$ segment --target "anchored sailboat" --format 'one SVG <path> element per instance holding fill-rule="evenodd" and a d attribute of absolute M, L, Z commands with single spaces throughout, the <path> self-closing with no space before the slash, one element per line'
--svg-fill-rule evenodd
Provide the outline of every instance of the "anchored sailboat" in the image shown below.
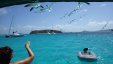
<path fill-rule="evenodd" d="M 18 33 L 17 34 L 17 30 L 15 33 L 14 31 L 12 35 L 11 32 L 10 34 L 12 25 L 14 18 L 14 16 L 12 16 L 11 22 L 9 30 L 8 35 L 5 35 L 6 38 L 15 37 L 20 37 L 25 35 Z"/>

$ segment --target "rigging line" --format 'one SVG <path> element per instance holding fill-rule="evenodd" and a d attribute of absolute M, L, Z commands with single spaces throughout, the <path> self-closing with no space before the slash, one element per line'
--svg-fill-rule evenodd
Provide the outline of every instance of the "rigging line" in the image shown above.
<path fill-rule="evenodd" d="M 101 28 L 104 29 L 105 29 L 105 28 L 108 24 L 108 22 L 106 22 L 106 24 Z"/>
<path fill-rule="evenodd" d="M 13 21 L 14 21 L 14 14 L 12 17 L 10 26 L 8 34 L 9 33 L 10 34 Z"/>
<path fill-rule="evenodd" d="M 70 24 L 74 22 L 76 22 L 74 21 L 78 19 L 74 19 L 72 20 L 67 24 Z"/>
<path fill-rule="evenodd" d="M 65 18 L 68 14 L 68 12 L 64 14 L 65 15 L 60 18 L 61 19 Z"/>
<path fill-rule="evenodd" d="M 68 16 L 72 16 L 71 15 L 75 13 L 73 12 L 78 12 L 76 11 L 80 10 L 82 3 L 80 2 L 78 2 L 77 8 L 76 8 L 69 13 Z"/>

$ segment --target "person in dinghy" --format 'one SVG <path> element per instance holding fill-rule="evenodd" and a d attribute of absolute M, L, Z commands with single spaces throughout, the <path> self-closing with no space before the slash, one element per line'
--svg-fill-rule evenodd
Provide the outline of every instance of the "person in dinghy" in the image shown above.
<path fill-rule="evenodd" d="M 94 55 L 96 54 L 90 51 L 88 51 L 88 48 L 84 48 L 83 51 L 84 52 L 78 52 L 78 57 L 80 60 L 87 61 L 96 61 L 97 59 L 96 55 Z"/>
<path fill-rule="evenodd" d="M 91 55 L 91 52 L 88 51 L 88 48 L 84 48 L 82 54 L 86 54 Z"/>

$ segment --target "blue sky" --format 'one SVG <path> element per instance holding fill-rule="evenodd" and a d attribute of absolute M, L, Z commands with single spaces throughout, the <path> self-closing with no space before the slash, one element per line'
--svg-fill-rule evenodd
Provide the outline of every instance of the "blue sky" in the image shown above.
<path fill-rule="evenodd" d="M 72 11 L 77 8 L 78 5 L 77 2 L 55 2 L 53 3 L 48 2 L 44 3 L 40 3 L 43 5 L 49 5 L 54 4 L 50 7 L 52 8 L 51 12 L 50 12 L 46 10 L 42 12 L 37 9 L 34 10 L 30 12 L 31 11 L 29 11 L 31 7 L 25 7 L 24 8 L 25 4 L 21 5 L 17 5 L 8 7 L 0 8 L 0 34 L 7 34 L 9 29 L 9 24 L 10 26 L 12 16 L 14 16 L 12 28 L 12 31 L 17 31 L 21 33 L 28 33 L 32 30 L 49 29 L 53 29 L 62 30 L 64 32 L 78 32 L 86 30 L 91 31 L 101 30 L 104 25 L 108 22 L 107 27 L 105 27 L 105 29 L 109 29 L 113 28 L 113 2 L 90 2 L 91 4 L 89 5 L 85 4 L 81 4 L 81 5 L 80 9 L 75 12 L 69 16 L 64 14 L 68 14 Z M 72 22 L 70 21 L 75 20 Z M 64 16 L 66 17 L 63 17 Z"/>

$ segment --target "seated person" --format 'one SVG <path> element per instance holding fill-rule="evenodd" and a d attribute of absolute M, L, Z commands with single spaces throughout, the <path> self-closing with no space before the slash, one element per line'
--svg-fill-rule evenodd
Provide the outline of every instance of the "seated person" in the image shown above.
<path fill-rule="evenodd" d="M 30 64 L 34 58 L 34 55 L 32 51 L 29 46 L 30 46 L 30 43 L 28 41 L 25 45 L 26 50 L 28 51 L 29 57 L 26 58 L 22 60 L 16 62 L 10 63 L 11 58 L 12 60 L 13 55 L 13 51 L 10 47 L 6 46 L 7 47 L 1 47 L 0 50 L 0 64 Z"/>
<path fill-rule="evenodd" d="M 14 34 L 12 35 L 19 35 L 21 34 L 17 33 L 17 31 L 12 33 Z"/>
<path fill-rule="evenodd" d="M 83 54 L 89 54 L 90 56 L 91 52 L 88 52 L 88 48 L 84 48 L 83 50 Z"/>

